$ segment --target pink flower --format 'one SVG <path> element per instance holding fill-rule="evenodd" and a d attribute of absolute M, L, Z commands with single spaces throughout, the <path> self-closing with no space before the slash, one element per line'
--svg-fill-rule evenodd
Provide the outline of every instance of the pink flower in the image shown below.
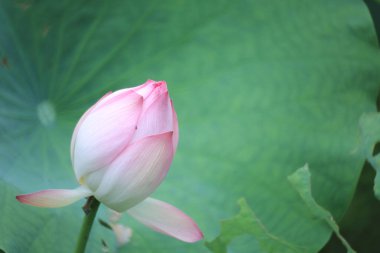
<path fill-rule="evenodd" d="M 176 150 L 178 141 L 178 123 L 176 114 L 165 83 L 148 80 L 147 82 L 139 86 L 106 94 L 81 117 L 74 130 L 71 143 L 71 158 L 76 178 L 80 185 L 77 189 L 50 189 L 15 197 L 22 203 L 42 207 L 60 207 L 68 205 L 84 197 L 93 196 L 108 207 L 119 212 L 126 212 L 147 226 L 155 230 L 186 242 L 194 242 L 203 238 L 203 234 L 192 219 L 176 208 L 166 203 L 149 197 L 166 176 Z"/>

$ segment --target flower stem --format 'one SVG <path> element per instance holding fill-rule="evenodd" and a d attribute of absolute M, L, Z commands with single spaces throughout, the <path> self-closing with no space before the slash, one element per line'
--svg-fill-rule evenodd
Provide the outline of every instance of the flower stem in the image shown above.
<path fill-rule="evenodd" d="M 85 214 L 84 220 L 83 220 L 81 229 L 77 243 L 77 247 L 76 248 L 75 253 L 84 253 L 94 219 L 96 215 L 100 203 L 97 199 L 92 196 L 90 197 L 89 197 L 86 203 L 83 207 Z"/>

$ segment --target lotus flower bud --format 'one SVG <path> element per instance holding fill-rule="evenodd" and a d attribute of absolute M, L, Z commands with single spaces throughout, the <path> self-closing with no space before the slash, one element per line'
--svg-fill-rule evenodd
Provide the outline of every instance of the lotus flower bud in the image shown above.
<path fill-rule="evenodd" d="M 81 118 L 74 131 L 71 147 L 71 154 L 74 171 L 78 181 L 89 188 L 97 199 L 116 211 L 122 212 L 140 202 L 151 194 L 163 180 L 169 168 L 176 150 L 178 139 L 178 125 L 176 115 L 165 82 L 148 81 L 143 85 L 130 89 L 125 89 L 106 95 L 87 111 Z"/>
<path fill-rule="evenodd" d="M 164 202 L 147 197 L 155 190 L 166 176 L 176 151 L 178 140 L 178 126 L 177 117 L 165 83 L 149 80 L 143 85 L 106 94 L 98 102 L 85 112 L 75 127 L 71 143 L 71 158 L 76 178 L 81 186 L 73 190 L 59 189 L 53 189 L 17 196 L 19 202 L 42 207 L 61 207 L 72 203 L 84 197 L 92 195 L 106 206 L 119 212 L 126 211 L 144 224 L 158 231 L 188 242 L 200 240 L 203 236 L 197 225 L 186 215 L 176 208 Z"/>

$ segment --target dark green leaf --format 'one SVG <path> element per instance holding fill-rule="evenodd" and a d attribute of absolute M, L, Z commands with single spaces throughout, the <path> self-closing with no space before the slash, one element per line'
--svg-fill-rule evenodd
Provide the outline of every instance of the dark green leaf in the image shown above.
<path fill-rule="evenodd" d="M 376 143 L 380 141 L 380 113 L 371 113 L 369 114 L 364 114 L 360 119 L 360 124 L 362 144 L 361 149 L 367 159 L 376 171 L 376 174 L 374 186 L 374 191 L 377 198 L 380 199 L 380 178 L 379 174 L 380 168 L 380 154 L 373 154 Z"/>
<path fill-rule="evenodd" d="M 346 248 L 348 253 L 355 253 L 355 252 L 348 243 L 345 239 L 340 233 L 339 228 L 333 217 L 330 212 L 325 209 L 316 202 L 312 194 L 311 185 L 311 176 L 308 165 L 306 165 L 301 168 L 288 177 L 289 180 L 293 186 L 297 191 L 304 202 L 309 209 L 312 214 L 317 218 L 324 221 L 336 234 Z"/>

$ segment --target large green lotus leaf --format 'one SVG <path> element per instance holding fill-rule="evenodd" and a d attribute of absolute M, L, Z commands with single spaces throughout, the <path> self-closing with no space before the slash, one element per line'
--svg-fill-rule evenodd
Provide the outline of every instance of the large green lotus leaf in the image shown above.
<path fill-rule="evenodd" d="M 307 161 L 312 169 L 313 197 L 339 221 L 350 202 L 364 160 L 356 151 L 358 144 L 358 117 L 364 112 L 374 112 L 380 77 L 380 56 L 369 14 L 360 0 L 282 1 L 199 1 L 172 0 L 164 1 L 51 1 L 5 0 L 0 2 L 0 124 L 0 248 L 8 252 L 69 252 L 73 250 L 83 214 L 80 207 L 85 201 L 60 209 L 42 209 L 22 205 L 15 200 L 15 195 L 48 188 L 72 188 L 77 186 L 69 159 L 69 145 L 72 131 L 81 114 L 107 91 L 139 84 L 149 78 L 167 81 L 180 121 L 180 145 L 169 175 L 154 196 L 177 206 L 196 219 L 209 241 L 219 233 L 219 221 L 237 213 L 236 200 L 243 196 L 269 233 L 292 245 L 305 246 L 312 252 L 317 252 L 329 238 L 332 229 L 316 219 L 286 178 Z M 133 237 L 129 245 L 117 249 L 111 232 L 96 223 L 90 241 L 89 252 L 100 252 L 102 238 L 114 252 L 209 252 L 203 243 L 186 244 L 144 228 L 125 216 L 122 222 L 133 228 Z M 244 252 L 260 252 L 260 238 L 255 238 L 256 242 L 238 245 Z M 98 216 L 107 221 L 107 211 L 103 207 Z"/>

